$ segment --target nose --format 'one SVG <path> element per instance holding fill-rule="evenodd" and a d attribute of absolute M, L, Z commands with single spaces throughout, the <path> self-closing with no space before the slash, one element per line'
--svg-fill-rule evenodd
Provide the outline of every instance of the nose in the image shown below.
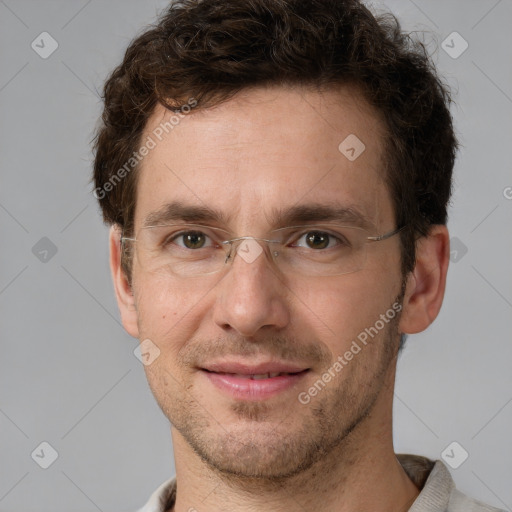
<path fill-rule="evenodd" d="M 252 337 L 262 328 L 282 329 L 289 323 L 289 310 L 290 290 L 286 284 L 285 279 L 273 265 L 265 243 L 251 239 L 241 240 L 231 248 L 231 257 L 232 261 L 228 263 L 227 273 L 220 281 L 215 289 L 216 296 L 213 315 L 215 323 L 224 330 L 232 329 L 245 337 Z"/>

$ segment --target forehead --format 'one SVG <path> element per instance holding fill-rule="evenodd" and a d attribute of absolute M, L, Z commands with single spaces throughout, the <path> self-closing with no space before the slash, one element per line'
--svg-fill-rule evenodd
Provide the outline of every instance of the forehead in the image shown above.
<path fill-rule="evenodd" d="M 384 124 L 377 113 L 365 101 L 355 88 L 345 86 L 337 89 L 320 92 L 312 89 L 275 87 L 247 89 L 219 105 L 178 116 L 158 105 L 145 128 L 142 141 L 152 140 L 152 148 L 144 158 L 138 170 L 135 222 L 136 228 L 171 203 L 213 210 L 219 213 L 217 221 L 229 229 L 242 230 L 250 226 L 257 229 L 271 229 L 279 218 L 279 213 L 302 206 L 305 212 L 310 205 L 345 207 L 363 216 L 377 227 L 392 222 L 393 215 L 391 202 L 384 178 Z"/>

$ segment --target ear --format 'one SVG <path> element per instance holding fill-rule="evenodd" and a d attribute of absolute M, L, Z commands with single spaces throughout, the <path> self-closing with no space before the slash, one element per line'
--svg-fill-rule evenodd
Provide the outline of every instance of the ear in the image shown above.
<path fill-rule="evenodd" d="M 409 334 L 417 333 L 426 329 L 436 318 L 440 310 L 444 296 L 449 259 L 449 234 L 445 225 L 434 225 L 427 236 L 419 239 L 416 244 L 416 263 L 413 271 L 408 275 L 404 297 L 403 309 L 400 321 L 400 331 Z"/>
<path fill-rule="evenodd" d="M 133 337 L 138 338 L 139 334 L 137 320 L 137 314 L 134 297 L 132 292 L 132 288 L 125 273 L 121 267 L 121 231 L 119 226 L 112 226 L 110 232 L 109 238 L 110 252 L 110 265 L 117 301 L 121 316 L 122 323 L 126 331 Z"/>

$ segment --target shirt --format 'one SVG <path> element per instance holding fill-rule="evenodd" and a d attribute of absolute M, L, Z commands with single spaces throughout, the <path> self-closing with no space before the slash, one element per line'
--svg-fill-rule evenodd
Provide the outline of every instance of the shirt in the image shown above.
<path fill-rule="evenodd" d="M 413 483 L 420 489 L 420 493 L 410 508 L 408 512 L 505 512 L 504 510 L 493 507 L 467 496 L 456 489 L 453 479 L 446 465 L 440 460 L 434 461 L 425 457 L 408 454 L 396 454 L 398 460 Z M 167 512 L 174 507 L 176 496 L 176 478 L 174 477 L 161 484 L 151 496 L 149 500 L 138 512 Z"/>

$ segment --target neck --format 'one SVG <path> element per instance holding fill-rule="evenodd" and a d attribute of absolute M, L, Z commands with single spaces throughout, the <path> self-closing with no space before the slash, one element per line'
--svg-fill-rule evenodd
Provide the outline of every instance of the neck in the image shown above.
<path fill-rule="evenodd" d="M 179 432 L 172 428 L 172 435 L 176 464 L 177 496 L 174 512 L 184 512 L 194 510 L 201 512 L 218 512 L 222 510 L 253 511 L 264 511 L 275 510 L 281 512 L 318 509 L 320 503 L 323 512 L 351 512 L 355 510 L 378 510 L 382 512 L 404 512 L 409 509 L 420 492 L 409 478 L 395 456 L 392 443 L 391 410 L 393 382 L 375 403 L 369 415 L 333 450 L 320 461 L 302 473 L 282 481 L 271 481 L 260 479 L 235 479 L 228 475 L 222 474 L 206 465 L 191 448 Z"/>

